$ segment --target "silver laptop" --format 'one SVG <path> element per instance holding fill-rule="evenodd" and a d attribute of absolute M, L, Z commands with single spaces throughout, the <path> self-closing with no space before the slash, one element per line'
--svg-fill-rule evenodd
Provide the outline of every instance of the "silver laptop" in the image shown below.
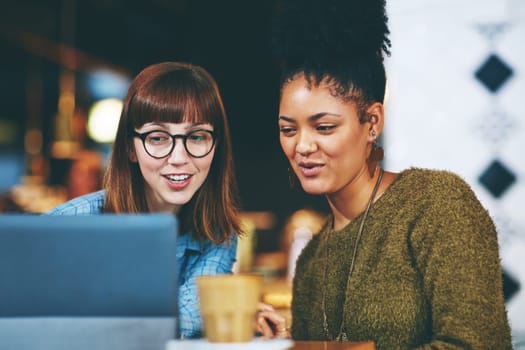
<path fill-rule="evenodd" d="M 178 337 L 178 274 L 176 254 L 177 222 L 173 215 L 163 214 L 76 216 L 17 215 L 0 215 L 0 330 L 1 348 L 5 350 L 12 349 L 142 349 L 164 349 L 167 341 Z"/>

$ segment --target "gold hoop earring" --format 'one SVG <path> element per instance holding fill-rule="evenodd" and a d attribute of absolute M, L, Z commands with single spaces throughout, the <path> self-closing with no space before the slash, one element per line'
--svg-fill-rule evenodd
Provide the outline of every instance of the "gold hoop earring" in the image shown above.
<path fill-rule="evenodd" d="M 372 148 L 368 160 L 368 169 L 371 176 L 373 178 L 375 174 L 375 171 L 378 165 L 378 163 L 384 159 L 384 151 L 383 147 L 379 146 L 376 139 L 372 144 Z"/>

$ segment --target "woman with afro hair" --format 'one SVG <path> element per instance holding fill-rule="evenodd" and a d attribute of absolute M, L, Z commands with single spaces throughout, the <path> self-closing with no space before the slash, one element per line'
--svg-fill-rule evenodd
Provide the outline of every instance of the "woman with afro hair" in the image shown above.
<path fill-rule="evenodd" d="M 396 173 L 381 169 L 384 150 L 377 144 L 385 123 L 384 102 L 386 79 L 383 56 L 391 54 L 385 0 L 289 0 L 280 4 L 273 26 L 272 44 L 282 69 L 278 122 L 282 149 L 289 161 L 291 173 L 306 193 L 325 196 L 332 213 L 321 230 L 304 249 L 297 262 L 293 290 L 291 334 L 287 333 L 285 320 L 263 304 L 257 322 L 260 331 L 266 337 L 291 335 L 295 340 L 375 341 L 376 349 L 512 349 L 511 336 L 504 301 L 497 235 L 493 221 L 468 184 L 457 175 L 447 171 L 413 168 Z"/>

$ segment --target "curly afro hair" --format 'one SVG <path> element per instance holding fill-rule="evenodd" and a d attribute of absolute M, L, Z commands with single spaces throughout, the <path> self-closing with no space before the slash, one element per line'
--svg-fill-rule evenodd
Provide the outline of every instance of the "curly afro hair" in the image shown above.
<path fill-rule="evenodd" d="M 328 83 L 335 96 L 356 101 L 363 108 L 374 101 L 383 102 L 386 82 L 386 77 L 383 61 L 385 55 L 390 55 L 390 42 L 385 0 L 281 0 L 278 4 L 272 24 L 270 43 L 275 56 L 282 69 L 282 84 L 299 74 L 304 74 L 311 84 Z"/>

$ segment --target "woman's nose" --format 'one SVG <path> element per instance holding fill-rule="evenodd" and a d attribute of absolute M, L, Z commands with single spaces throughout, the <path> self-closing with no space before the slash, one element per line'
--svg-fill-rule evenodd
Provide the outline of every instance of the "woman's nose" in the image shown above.
<path fill-rule="evenodd" d="M 296 146 L 296 152 L 300 153 L 301 154 L 309 154 L 315 152 L 317 149 L 317 145 L 315 141 L 315 138 L 310 135 L 310 133 L 305 132 L 301 132 L 299 135 L 298 142 Z"/>
<path fill-rule="evenodd" d="M 189 155 L 184 146 L 184 143 L 182 139 L 176 139 L 174 140 L 175 144 L 174 147 L 172 151 L 169 155 L 168 158 L 168 162 L 174 164 L 183 164 L 187 162 L 190 156 Z"/>

